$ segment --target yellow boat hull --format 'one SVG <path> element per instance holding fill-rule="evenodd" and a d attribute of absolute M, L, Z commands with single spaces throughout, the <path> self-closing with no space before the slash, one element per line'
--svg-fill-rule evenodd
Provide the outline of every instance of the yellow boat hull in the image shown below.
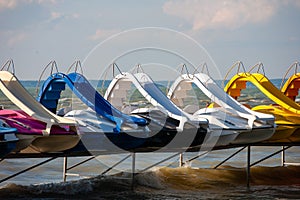
<path fill-rule="evenodd" d="M 300 131 L 300 115 L 291 112 L 282 108 L 282 107 L 275 105 L 261 105 L 253 108 L 253 110 L 274 115 L 275 119 L 275 122 L 277 126 L 274 135 L 267 141 L 286 142 L 291 142 L 300 141 L 300 134 L 296 134 Z"/>

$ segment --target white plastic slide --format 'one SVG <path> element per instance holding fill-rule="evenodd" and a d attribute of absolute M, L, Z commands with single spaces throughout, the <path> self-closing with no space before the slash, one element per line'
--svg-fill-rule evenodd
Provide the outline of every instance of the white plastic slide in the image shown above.
<path fill-rule="evenodd" d="M 274 116 L 267 114 L 256 112 L 251 110 L 244 106 L 234 99 L 229 95 L 215 83 L 213 79 L 206 74 L 202 73 L 198 73 L 193 75 L 184 74 L 178 77 L 173 84 L 170 89 L 168 93 L 168 97 L 173 100 L 175 93 L 184 88 L 180 85 L 185 82 L 194 83 L 206 96 L 210 98 L 212 102 L 214 102 L 231 113 L 241 117 L 245 119 L 248 119 L 248 123 L 249 127 L 252 127 L 255 120 L 257 119 L 261 120 L 274 122 Z"/>
<path fill-rule="evenodd" d="M 225 135 L 224 131 L 229 133 L 231 132 L 235 132 L 240 134 L 230 143 L 235 144 L 242 144 L 260 142 L 269 139 L 274 133 L 275 126 L 274 121 L 274 116 L 253 111 L 242 105 L 227 94 L 216 84 L 212 78 L 207 75 L 202 73 L 196 74 L 182 74 L 175 80 L 168 93 L 168 97 L 185 110 L 191 105 L 185 105 L 185 99 L 190 98 L 188 91 L 193 89 L 193 82 L 214 104 L 205 108 L 199 109 L 199 107 L 195 106 L 191 109 L 189 109 L 189 113 L 193 113 L 194 116 L 202 116 L 209 119 L 212 130 L 222 127 L 223 130 L 221 136 Z M 219 113 L 225 113 L 224 117 Z"/>
<path fill-rule="evenodd" d="M 182 131 L 184 126 L 185 122 L 189 121 L 193 121 L 203 125 L 208 124 L 208 120 L 204 118 L 198 118 L 196 119 L 191 115 L 183 111 L 179 108 L 164 94 L 159 89 L 148 75 L 144 73 L 140 73 L 132 74 L 127 72 L 118 75 L 113 79 L 105 93 L 104 98 L 110 101 L 111 99 L 113 102 L 116 95 L 115 91 L 119 90 L 121 91 L 122 87 L 131 87 L 125 82 L 129 82 L 133 83 L 140 93 L 155 107 L 159 108 L 163 112 L 167 112 L 168 116 L 169 116 L 180 121 L 178 128 Z"/>
<path fill-rule="evenodd" d="M 8 71 L 0 71 L 0 88 L 4 95 L 8 97 L 14 104 L 29 115 L 48 124 L 43 134 L 48 135 L 50 134 L 50 130 L 52 125 L 56 125 L 69 126 L 75 128 L 76 126 L 76 121 L 58 116 L 52 113 L 37 101 L 28 92 L 22 85 L 16 77 L 15 75 Z"/>

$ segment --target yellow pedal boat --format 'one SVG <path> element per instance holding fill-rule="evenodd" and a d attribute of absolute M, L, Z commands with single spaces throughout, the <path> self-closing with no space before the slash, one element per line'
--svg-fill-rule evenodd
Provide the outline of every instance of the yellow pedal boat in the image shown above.
<path fill-rule="evenodd" d="M 239 72 L 240 67 L 241 69 L 242 63 L 238 62 L 232 66 L 230 70 L 227 74 L 225 78 L 226 78 L 228 74 L 234 67 L 238 66 L 238 71 L 236 75 L 234 75 L 226 85 L 224 89 L 229 95 L 236 99 L 241 96 L 241 90 L 246 89 L 247 85 L 246 82 L 251 82 L 255 86 L 267 97 L 275 104 L 265 105 L 259 105 L 252 108 L 252 110 L 265 113 L 272 114 L 275 116 L 275 122 L 277 126 L 276 130 L 273 136 L 266 141 L 287 142 L 300 142 L 300 138 L 294 137 L 294 133 L 295 134 L 300 131 L 300 106 L 291 99 L 285 95 L 275 86 L 271 82 L 265 75 L 262 63 L 255 64 L 248 72 Z M 252 71 L 257 67 L 257 72 L 252 74 Z M 263 69 L 263 74 L 258 72 Z"/>
<path fill-rule="evenodd" d="M 284 95 L 288 97 L 292 100 L 299 105 L 299 99 L 296 98 L 299 97 L 300 81 L 300 73 L 298 72 L 299 62 L 294 62 L 288 69 L 282 80 L 281 87 L 281 91 Z M 299 129 L 293 133 L 290 137 L 294 141 L 300 141 L 300 129 Z M 283 83 L 289 73 L 292 69 L 294 69 L 294 73 L 288 78 L 284 84 Z"/>

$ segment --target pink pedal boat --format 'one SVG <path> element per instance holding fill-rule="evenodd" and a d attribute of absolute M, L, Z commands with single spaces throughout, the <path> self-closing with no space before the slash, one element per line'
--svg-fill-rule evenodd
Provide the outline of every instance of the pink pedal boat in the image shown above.
<path fill-rule="evenodd" d="M 49 134 L 44 131 L 46 128 L 46 123 L 38 120 L 30 116 L 21 110 L 10 110 L 4 109 L 0 111 L 0 119 L 4 120 L 9 126 L 17 129 L 16 136 L 20 139 L 17 143 L 16 149 L 13 151 L 16 152 L 21 151 L 25 153 L 51 152 L 58 152 L 63 151 L 69 149 L 73 147 L 78 143 L 80 139 L 77 134 L 75 130 L 71 130 L 69 126 L 63 126 L 53 125 L 51 129 Z"/>

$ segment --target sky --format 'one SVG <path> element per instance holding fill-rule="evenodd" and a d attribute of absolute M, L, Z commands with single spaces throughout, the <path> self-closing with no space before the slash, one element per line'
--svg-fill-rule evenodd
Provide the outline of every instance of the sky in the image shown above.
<path fill-rule="evenodd" d="M 197 0 L 166 0 L 146 1 L 130 0 L 126 1 L 76 0 L 0 0 L 0 63 L 4 63 L 10 58 L 14 60 L 16 75 L 21 80 L 37 80 L 45 66 L 52 60 L 56 61 L 60 71 L 65 72 L 75 60 L 82 60 L 84 74 L 91 79 L 98 79 L 112 61 L 119 57 L 120 65 L 134 66 L 138 63 L 147 66 L 151 63 L 156 63 L 158 67 L 151 69 L 153 75 L 161 75 L 160 68 L 164 66 L 175 69 L 182 63 L 192 63 L 197 66 L 204 62 L 208 63 L 209 70 L 213 73 L 218 71 L 213 77 L 217 79 L 224 77 L 231 65 L 238 60 L 242 61 L 246 69 L 259 62 L 263 63 L 267 77 L 272 78 L 282 78 L 288 67 L 294 62 L 300 60 L 300 1 L 296 0 Z"/>

